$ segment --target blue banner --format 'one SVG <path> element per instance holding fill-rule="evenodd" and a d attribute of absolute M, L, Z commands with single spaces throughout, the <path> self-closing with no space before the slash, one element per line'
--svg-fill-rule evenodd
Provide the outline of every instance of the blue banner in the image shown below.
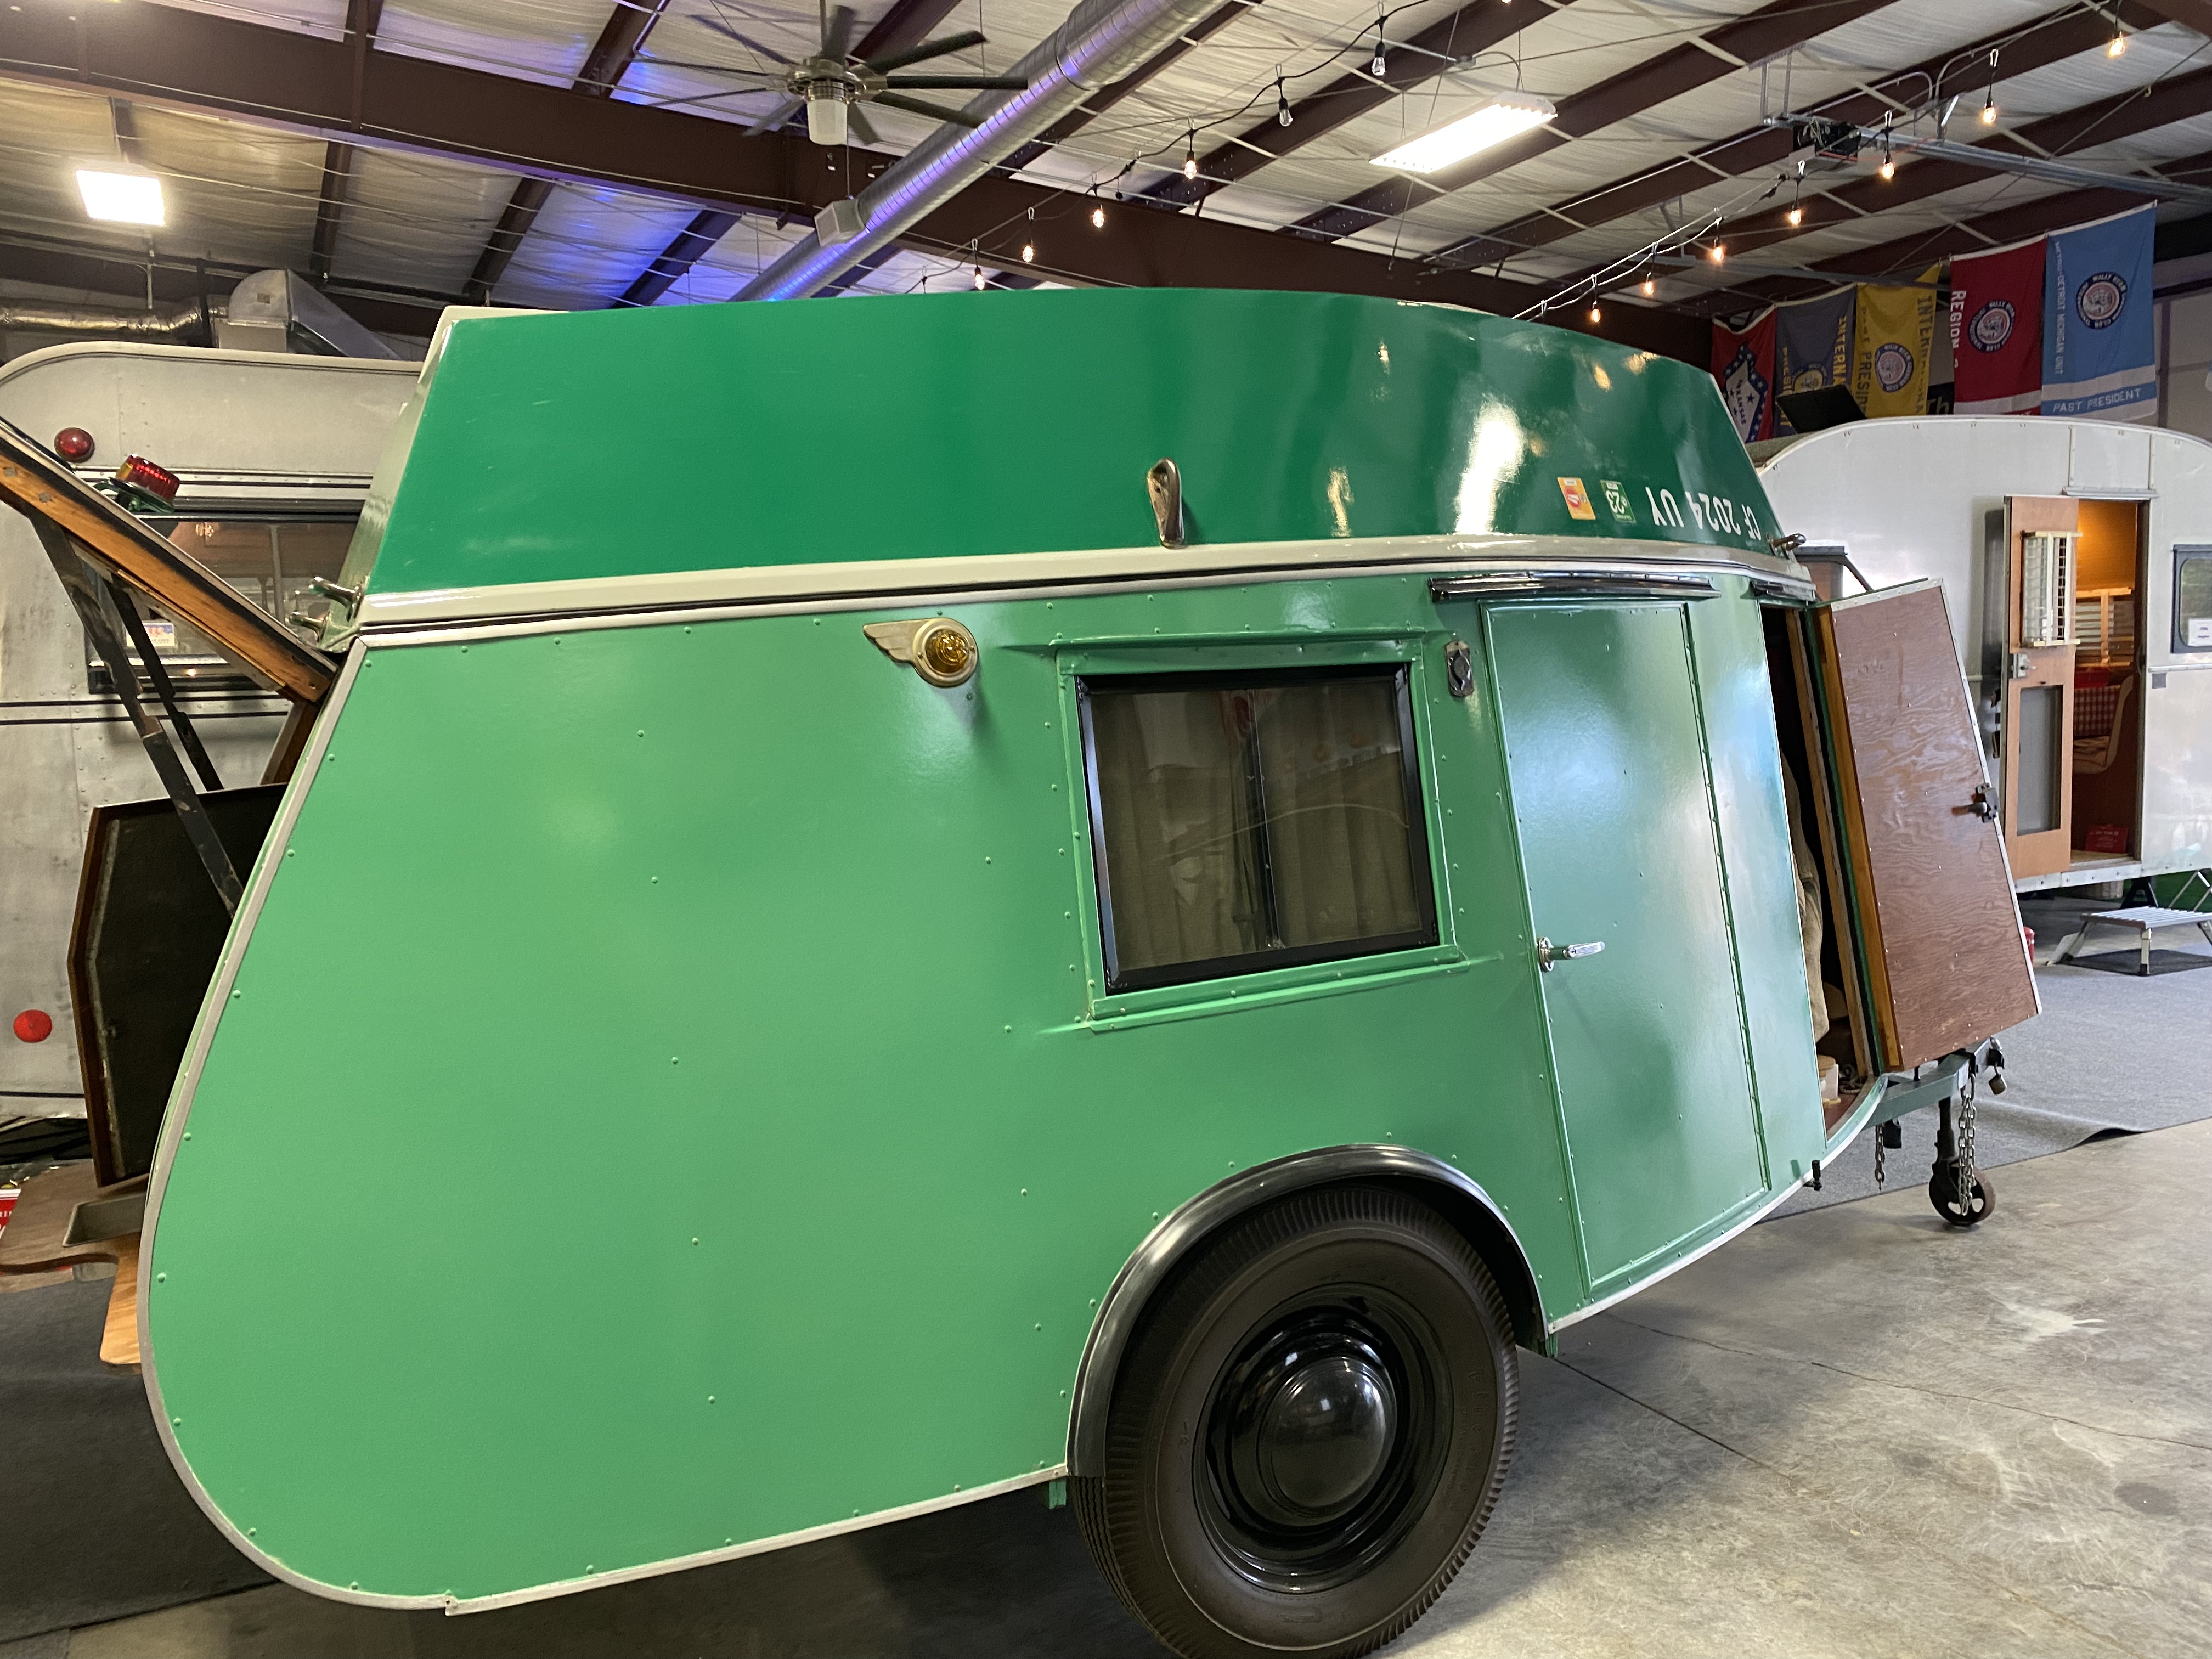
<path fill-rule="evenodd" d="M 2148 411 L 2136 405 L 2154 405 L 2157 395 L 2152 283 L 2154 207 L 2148 206 L 2049 236 L 2045 270 L 2042 413 L 2047 416 L 2095 415 L 2133 418 Z"/>

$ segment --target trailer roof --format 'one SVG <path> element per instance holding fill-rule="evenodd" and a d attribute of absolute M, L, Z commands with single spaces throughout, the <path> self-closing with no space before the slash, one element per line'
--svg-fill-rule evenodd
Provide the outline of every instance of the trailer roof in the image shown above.
<path fill-rule="evenodd" d="M 1205 290 L 1085 290 L 884 298 L 861 304 L 700 307 L 469 319 L 454 325 L 427 374 L 426 399 L 381 471 L 346 574 L 379 595 L 750 568 L 940 559 L 1079 550 L 1160 550 L 1145 475 L 1164 456 L 1178 464 L 1194 545 L 1446 535 L 1633 538 L 1765 553 L 1772 517 L 1710 376 L 1686 365 L 1561 331 L 1453 308 L 1346 296 Z"/>

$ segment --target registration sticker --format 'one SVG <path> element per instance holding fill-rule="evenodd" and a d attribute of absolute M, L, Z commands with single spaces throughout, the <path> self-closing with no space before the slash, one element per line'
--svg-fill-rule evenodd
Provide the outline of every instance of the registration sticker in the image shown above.
<path fill-rule="evenodd" d="M 1575 477 L 1560 477 L 1557 480 L 1571 518 L 1579 520 L 1595 520 L 1595 513 L 1582 480 Z"/>

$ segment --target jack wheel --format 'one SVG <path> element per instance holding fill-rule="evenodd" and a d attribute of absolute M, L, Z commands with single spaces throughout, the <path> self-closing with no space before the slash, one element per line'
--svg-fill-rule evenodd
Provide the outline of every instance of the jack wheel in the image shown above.
<path fill-rule="evenodd" d="M 1978 1172 L 1971 1189 L 1970 1206 L 1962 1212 L 1958 1202 L 1958 1184 L 1955 1166 L 1941 1166 L 1929 1182 L 1929 1197 L 1937 1213 L 1950 1225 L 1962 1228 L 1972 1227 L 1986 1219 L 1995 1210 L 1996 1201 L 1994 1184 L 1986 1172 Z"/>

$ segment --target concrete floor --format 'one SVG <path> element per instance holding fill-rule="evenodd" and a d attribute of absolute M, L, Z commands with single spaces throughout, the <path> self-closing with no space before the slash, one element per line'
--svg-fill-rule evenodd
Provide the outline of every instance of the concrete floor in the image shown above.
<path fill-rule="evenodd" d="M 2010 1167 L 1993 1223 L 1966 1235 L 1943 1231 L 1918 1188 L 1768 1223 L 1651 1291 L 1569 1331 L 1557 1361 L 1527 1357 L 1521 1453 L 1492 1528 L 1449 1592 L 1394 1652 L 1428 1659 L 1551 1655 L 1629 1659 L 1642 1656 L 2199 1656 L 2212 1652 L 2212 1273 L 2201 1218 L 2212 1173 L 2212 1121 L 2092 1145 Z M 1027 1493 L 822 1545 L 530 1607 L 458 1619 L 343 1608 L 276 1585 L 0 1647 L 0 1659 L 381 1659 L 416 1655 L 1042 1656 L 1075 1659 L 1157 1653 L 1098 1583 L 1068 1516 Z"/>

